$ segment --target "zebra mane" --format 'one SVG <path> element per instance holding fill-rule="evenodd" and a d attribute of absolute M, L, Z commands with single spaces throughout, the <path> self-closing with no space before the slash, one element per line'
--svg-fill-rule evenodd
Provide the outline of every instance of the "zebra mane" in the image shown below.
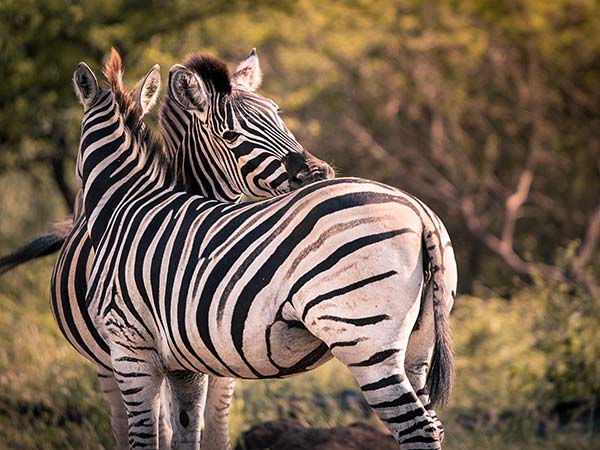
<path fill-rule="evenodd" d="M 161 140 L 146 126 L 143 120 L 144 116 L 144 112 L 140 104 L 136 101 L 134 97 L 125 87 L 123 81 L 123 74 L 122 61 L 120 56 L 116 49 L 112 48 L 110 56 L 103 68 L 102 71 L 114 96 L 116 102 L 123 117 L 125 127 L 129 129 L 133 137 L 136 141 L 144 146 L 147 156 L 151 159 L 157 160 L 159 166 L 171 172 L 173 163 Z"/>
<path fill-rule="evenodd" d="M 231 85 L 229 73 L 227 65 L 218 59 L 210 55 L 197 53 L 188 57 L 183 64 L 186 67 L 192 70 L 200 76 L 205 83 L 213 88 L 216 93 L 227 94 L 231 94 Z"/>

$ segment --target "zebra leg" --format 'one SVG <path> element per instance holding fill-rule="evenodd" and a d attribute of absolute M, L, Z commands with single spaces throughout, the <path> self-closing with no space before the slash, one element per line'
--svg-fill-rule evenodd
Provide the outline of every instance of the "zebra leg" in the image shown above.
<path fill-rule="evenodd" d="M 441 449 L 440 433 L 408 379 L 404 368 L 405 356 L 410 334 L 416 321 L 420 302 L 417 293 L 406 297 L 406 302 L 396 298 L 397 305 L 405 305 L 393 311 L 393 305 L 389 305 L 387 310 L 394 313 L 350 318 L 343 311 L 351 311 L 341 307 L 341 301 L 336 305 L 339 316 L 324 315 L 326 305 L 314 307 L 307 316 L 305 323 L 310 331 L 328 345 L 333 355 L 348 367 L 357 381 L 368 403 L 390 430 L 398 443 L 403 450 Z"/>
<path fill-rule="evenodd" d="M 368 403 L 392 433 L 402 450 L 433 449 L 441 450 L 441 439 L 435 423 L 428 413 L 408 379 L 405 373 L 403 365 L 404 352 L 400 351 L 389 357 L 381 356 L 382 352 L 374 352 L 370 358 L 364 360 L 356 361 L 356 355 L 336 354 L 343 362 L 350 361 L 347 365 L 357 381 Z"/>
<path fill-rule="evenodd" d="M 171 443 L 173 435 L 173 431 L 171 427 L 172 405 L 171 407 L 172 399 L 170 390 L 166 378 L 161 385 L 160 396 L 160 405 L 159 428 L 159 448 L 162 450 L 171 450 Z"/>
<path fill-rule="evenodd" d="M 433 420 L 440 434 L 440 441 L 443 440 L 444 432 L 444 428 L 434 409 L 434 404 L 430 398 L 427 386 L 427 373 L 433 352 L 435 341 L 435 325 L 434 320 L 432 299 L 429 295 L 422 308 L 422 311 L 417 325 L 410 335 L 404 364 L 407 377 L 425 408 Z"/>
<path fill-rule="evenodd" d="M 126 450 L 129 448 L 128 439 L 128 423 L 127 412 L 121 396 L 121 392 L 117 383 L 113 372 L 98 366 L 97 373 L 102 392 L 104 393 L 109 404 L 111 415 L 111 423 L 118 450 Z"/>
<path fill-rule="evenodd" d="M 205 429 L 202 438 L 201 450 L 230 450 L 231 446 L 229 438 L 228 421 L 229 408 L 235 385 L 235 379 L 231 378 L 218 377 L 210 375 L 209 380 L 206 408 L 204 413 L 205 423 Z"/>
<path fill-rule="evenodd" d="M 171 398 L 171 409 L 170 416 L 173 433 L 171 445 L 171 450 L 197 450 L 200 444 L 202 420 L 206 398 L 206 391 L 208 384 L 207 375 L 185 371 L 174 371 L 167 373 L 168 384 L 170 388 Z"/>
<path fill-rule="evenodd" d="M 157 368 L 156 353 L 146 349 L 130 350 L 123 346 L 116 345 L 111 348 L 111 356 L 113 369 L 128 416 L 128 434 L 129 448 L 155 450 L 159 449 L 159 429 L 160 391 L 164 376 Z"/>

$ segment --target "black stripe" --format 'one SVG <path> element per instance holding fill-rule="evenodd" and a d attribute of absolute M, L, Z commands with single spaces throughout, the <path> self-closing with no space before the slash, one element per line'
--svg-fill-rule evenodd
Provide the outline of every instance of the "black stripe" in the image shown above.
<path fill-rule="evenodd" d="M 372 276 L 356 282 L 344 287 L 330 291 L 315 298 L 307 303 L 302 314 L 302 320 L 304 321 L 310 309 L 324 301 L 354 291 L 370 284 L 387 278 L 397 273 L 397 272 L 393 270 L 381 274 Z"/>
<path fill-rule="evenodd" d="M 129 389 L 123 390 L 122 389 L 122 394 L 125 395 L 130 395 L 138 393 L 143 390 L 143 387 L 137 387 Z"/>
<path fill-rule="evenodd" d="M 425 411 L 421 408 L 417 408 L 407 412 L 393 417 L 387 418 L 384 420 L 388 423 L 405 423 L 418 418 L 424 415 Z"/>
<path fill-rule="evenodd" d="M 419 430 L 430 431 L 432 432 L 435 431 L 433 427 L 429 421 L 425 417 L 425 419 L 410 426 L 403 430 L 396 433 L 396 436 L 399 440 L 403 436 L 409 435 L 414 432 Z M 397 422 L 392 422 L 388 419 L 384 419 L 385 422 L 395 423 Z"/>
<path fill-rule="evenodd" d="M 429 435 L 422 436 L 424 435 L 418 435 L 416 436 L 410 437 L 405 440 L 402 441 L 402 444 L 415 443 L 431 443 L 439 441 L 433 436 Z"/>
<path fill-rule="evenodd" d="M 348 364 L 348 367 L 366 367 L 370 366 L 375 365 L 381 362 L 400 351 L 399 349 L 389 349 L 377 353 L 372 356 L 366 360 L 360 362 Z"/>
<path fill-rule="evenodd" d="M 407 392 L 399 397 L 395 399 L 381 402 L 376 404 L 369 405 L 373 408 L 381 408 L 396 407 L 405 405 L 411 403 L 418 403 L 418 398 L 413 391 Z"/>
<path fill-rule="evenodd" d="M 324 315 L 317 318 L 319 320 L 327 320 L 349 324 L 355 326 L 364 326 L 373 325 L 385 320 L 389 320 L 390 317 L 386 314 L 381 314 L 383 315 L 379 315 L 362 318 L 346 318 L 330 315 Z"/>
<path fill-rule="evenodd" d="M 333 343 L 329 345 L 329 349 L 332 350 L 337 347 L 349 347 L 357 345 L 360 342 L 364 340 L 365 339 L 359 338 L 356 339 L 351 341 L 341 341 Z"/>

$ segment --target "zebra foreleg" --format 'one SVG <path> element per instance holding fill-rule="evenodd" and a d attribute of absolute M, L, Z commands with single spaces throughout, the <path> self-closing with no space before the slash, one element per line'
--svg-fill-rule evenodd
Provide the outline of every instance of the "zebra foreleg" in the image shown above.
<path fill-rule="evenodd" d="M 171 445 L 171 450 L 197 450 L 200 444 L 202 420 L 206 398 L 206 392 L 208 384 L 208 376 L 202 374 L 184 371 L 174 371 L 166 374 L 171 395 L 171 407 L 170 417 L 173 434 Z M 165 411 L 162 407 L 160 411 Z"/>
<path fill-rule="evenodd" d="M 127 412 L 121 396 L 121 392 L 118 385 L 113 372 L 98 366 L 97 371 L 100 386 L 102 391 L 105 395 L 109 404 L 111 415 L 111 423 L 117 446 L 117 450 L 129 450 L 128 437 L 128 423 Z"/>
<path fill-rule="evenodd" d="M 209 384 L 205 411 L 204 415 L 205 421 L 205 429 L 202 436 L 201 450 L 229 450 L 231 446 L 229 438 L 228 422 L 229 408 L 234 391 L 235 383 L 235 379 L 218 377 L 210 375 L 209 378 Z"/>

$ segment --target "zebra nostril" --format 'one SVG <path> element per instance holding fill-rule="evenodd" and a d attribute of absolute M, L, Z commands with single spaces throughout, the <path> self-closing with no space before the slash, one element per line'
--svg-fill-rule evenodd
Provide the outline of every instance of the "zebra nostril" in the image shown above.
<path fill-rule="evenodd" d="M 289 184 L 291 190 L 293 190 L 297 189 L 303 185 L 304 183 L 303 179 L 297 174 L 298 175 L 292 176 L 290 177 Z"/>

